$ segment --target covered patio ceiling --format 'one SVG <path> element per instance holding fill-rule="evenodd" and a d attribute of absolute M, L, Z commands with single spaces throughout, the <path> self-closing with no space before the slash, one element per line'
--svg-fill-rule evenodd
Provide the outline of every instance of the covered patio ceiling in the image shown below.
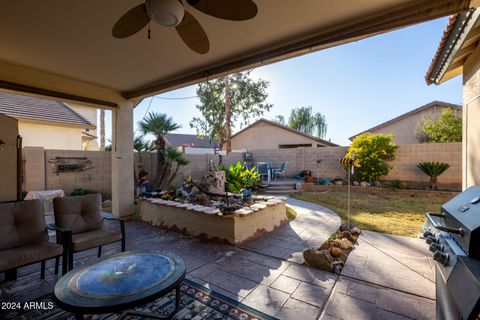
<path fill-rule="evenodd" d="M 175 30 L 151 23 L 151 39 L 147 39 L 147 28 L 126 39 L 117 39 L 112 36 L 112 27 L 119 17 L 134 6 L 141 4 L 143 0 L 84 0 L 80 1 L 46 0 L 0 1 L 0 89 L 53 97 L 68 101 L 73 100 L 100 106 L 113 108 L 127 100 L 138 102 L 144 97 L 195 83 L 230 72 L 242 70 L 367 37 L 401 27 L 455 13 L 478 5 L 478 1 L 462 0 L 341 0 L 329 1 L 307 0 L 254 0 L 258 8 L 258 14 L 253 20 L 234 22 L 211 17 L 184 3 L 186 8 L 200 22 L 210 39 L 210 51 L 205 54 L 198 54 L 190 50 L 180 39 Z"/>

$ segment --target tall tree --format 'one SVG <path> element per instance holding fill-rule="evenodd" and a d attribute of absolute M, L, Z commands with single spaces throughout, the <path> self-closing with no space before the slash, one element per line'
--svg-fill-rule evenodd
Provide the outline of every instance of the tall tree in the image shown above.
<path fill-rule="evenodd" d="M 260 117 L 266 111 L 270 110 L 273 105 L 265 102 L 268 95 L 266 91 L 270 83 L 262 79 L 255 81 L 249 77 L 250 72 L 243 73 L 236 73 L 228 76 L 228 81 L 223 78 L 218 79 L 199 84 L 196 90 L 197 95 L 200 101 L 196 106 L 201 113 L 203 117 L 194 117 L 190 123 L 191 127 L 196 129 L 198 135 L 205 136 L 218 141 L 223 150 L 227 137 L 229 128 L 235 128 L 236 123 L 241 127 L 249 124 L 251 119 Z M 226 113 L 227 93 L 228 95 L 230 114 L 230 120 L 227 124 L 226 117 Z M 227 91 L 226 84 L 230 87 Z"/>
<path fill-rule="evenodd" d="M 139 130 L 143 135 L 150 134 L 155 135 L 154 145 L 154 149 L 157 150 L 157 168 L 155 176 L 152 183 L 153 187 L 160 187 L 162 183 L 161 177 L 166 165 L 166 143 L 165 136 L 170 132 L 180 128 L 181 126 L 174 122 L 173 118 L 165 114 L 160 113 L 150 112 L 145 118 L 138 123 Z"/>
<path fill-rule="evenodd" d="M 462 142 L 462 115 L 449 108 L 444 108 L 439 117 L 436 118 L 432 116 L 422 119 L 417 125 L 416 132 L 417 138 L 420 143 L 433 143 L 456 142 Z"/>
<path fill-rule="evenodd" d="M 272 120 L 272 121 L 281 125 L 286 125 L 284 116 L 282 115 L 278 115 L 273 119 Z"/>
<path fill-rule="evenodd" d="M 314 113 L 311 106 L 304 106 L 292 110 L 289 119 L 289 126 L 294 129 L 298 130 L 306 134 L 317 136 L 323 139 L 326 135 L 327 129 L 327 125 L 326 121 L 325 116 L 318 112 Z"/>

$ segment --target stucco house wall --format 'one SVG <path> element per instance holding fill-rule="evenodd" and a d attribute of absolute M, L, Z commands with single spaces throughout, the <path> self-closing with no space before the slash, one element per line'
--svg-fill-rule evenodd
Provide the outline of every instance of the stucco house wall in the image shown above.
<path fill-rule="evenodd" d="M 82 150 L 82 128 L 78 127 L 72 127 L 62 126 L 61 124 L 53 125 L 49 125 L 45 123 L 37 123 L 24 120 L 19 120 L 19 133 L 23 139 L 23 146 L 28 147 L 43 147 L 47 149 L 79 150 Z"/>
<path fill-rule="evenodd" d="M 232 136 L 232 150 L 265 150 L 285 148 L 289 144 L 291 148 L 297 145 L 304 145 L 315 148 L 327 146 L 319 141 L 302 134 L 295 133 L 294 131 L 285 129 L 279 126 L 275 125 L 263 120 L 256 121 L 256 123 Z"/>
<path fill-rule="evenodd" d="M 389 133 L 394 135 L 394 139 L 395 143 L 400 144 L 414 144 L 419 143 L 417 139 L 416 134 L 417 123 L 428 117 L 438 117 L 442 111 L 445 107 L 438 106 L 434 106 L 426 110 L 422 111 L 399 120 L 378 129 L 369 131 L 370 132 L 375 134 L 382 133 Z"/>
<path fill-rule="evenodd" d="M 468 58 L 463 67 L 463 99 L 464 103 L 463 110 L 463 125 L 462 158 L 462 180 L 464 189 L 471 186 L 480 185 L 480 107 L 480 50 L 478 47 Z"/>
<path fill-rule="evenodd" d="M 452 109 L 461 114 L 461 111 L 456 107 L 448 107 L 446 103 L 437 104 L 433 101 L 427 108 L 421 107 L 417 109 L 410 111 L 411 114 L 407 113 L 396 118 L 390 120 L 375 127 L 369 129 L 363 132 L 369 132 L 375 134 L 393 134 L 395 143 L 400 145 L 405 144 L 415 144 L 419 143 L 416 134 L 417 124 L 424 119 L 432 117 L 436 118 L 439 117 L 444 109 L 448 108 Z M 350 140 L 361 134 L 361 133 L 350 138 Z"/>
<path fill-rule="evenodd" d="M 93 136 L 98 137 L 97 130 L 98 125 L 97 124 L 97 109 L 92 107 L 69 102 L 67 103 L 69 107 L 79 114 L 88 121 L 96 127 L 93 129 L 82 130 L 86 131 Z M 96 138 L 92 138 L 84 136 L 82 140 L 82 144 L 85 150 L 90 151 L 99 151 L 99 144 Z"/>

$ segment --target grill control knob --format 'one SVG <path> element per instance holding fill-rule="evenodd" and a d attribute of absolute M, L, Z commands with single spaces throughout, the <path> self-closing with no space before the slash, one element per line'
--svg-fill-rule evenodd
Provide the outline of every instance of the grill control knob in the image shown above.
<path fill-rule="evenodd" d="M 436 251 L 433 256 L 433 259 L 438 262 L 444 266 L 445 266 L 448 264 L 449 258 L 449 254 L 440 252 L 441 251 Z"/>
<path fill-rule="evenodd" d="M 428 236 L 426 240 L 426 242 L 427 244 L 438 243 L 438 239 L 437 239 L 433 236 Z"/>
<path fill-rule="evenodd" d="M 432 252 L 441 251 L 439 252 L 443 251 L 443 245 L 441 245 L 436 243 L 432 243 L 431 245 L 430 243 L 429 250 Z"/>
<path fill-rule="evenodd" d="M 434 236 L 434 234 L 428 230 L 426 230 L 423 234 L 424 238 L 428 238 L 430 236 Z"/>

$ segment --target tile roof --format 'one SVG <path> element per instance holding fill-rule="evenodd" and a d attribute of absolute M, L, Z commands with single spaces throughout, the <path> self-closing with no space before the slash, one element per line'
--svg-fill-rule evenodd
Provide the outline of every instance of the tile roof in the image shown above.
<path fill-rule="evenodd" d="M 436 52 L 433 58 L 432 59 L 431 63 L 425 76 L 425 79 L 428 85 L 432 84 L 434 82 L 432 79 L 432 74 L 436 65 L 442 54 L 449 38 L 450 34 L 454 27 L 457 20 L 458 14 L 455 14 L 450 16 L 447 24 L 445 30 L 444 30 Z"/>
<path fill-rule="evenodd" d="M 176 147 L 183 146 L 188 146 L 196 148 L 214 148 L 217 142 L 208 138 L 209 137 L 200 138 L 193 134 L 180 134 L 170 133 L 166 135 L 166 139 L 169 144 Z"/>
<path fill-rule="evenodd" d="M 87 127 L 95 127 L 95 125 L 91 123 L 64 103 L 62 102 L 50 100 L 27 96 L 18 95 L 5 92 L 0 92 L 0 112 L 14 118 L 50 122 L 62 123 Z"/>
<path fill-rule="evenodd" d="M 327 146 L 339 146 L 336 144 L 331 142 L 302 132 L 287 126 L 265 119 L 264 120 L 263 118 L 258 120 L 250 125 L 244 128 L 233 135 L 232 134 L 232 138 L 237 135 L 255 125 L 260 122 L 264 122 L 278 127 L 282 129 L 287 130 L 293 133 L 309 138 Z"/>
<path fill-rule="evenodd" d="M 461 109 L 463 107 L 461 105 L 453 104 L 445 102 L 439 101 L 433 101 L 429 103 L 408 112 L 389 120 L 378 125 L 361 132 L 349 138 L 349 140 L 352 140 L 359 135 L 376 130 L 391 124 L 395 122 L 405 118 L 409 116 L 420 112 L 430 108 L 434 106 L 438 106 L 442 107 L 449 108 Z"/>

